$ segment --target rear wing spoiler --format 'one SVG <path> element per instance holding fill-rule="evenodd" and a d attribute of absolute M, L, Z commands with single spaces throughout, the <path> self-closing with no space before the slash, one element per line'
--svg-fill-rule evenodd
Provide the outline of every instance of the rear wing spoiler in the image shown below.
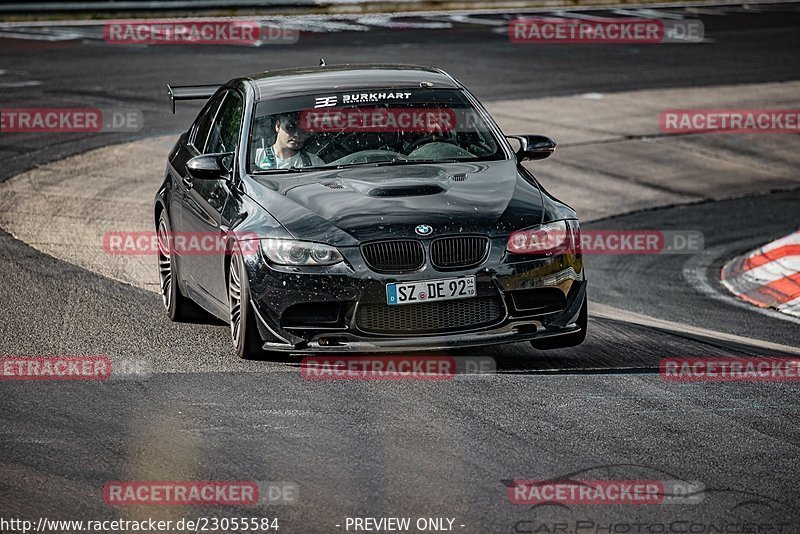
<path fill-rule="evenodd" d="M 220 85 L 205 85 L 183 86 L 172 86 L 167 84 L 168 93 L 171 100 L 173 114 L 175 113 L 176 101 L 193 100 L 208 100 L 219 89 Z"/>

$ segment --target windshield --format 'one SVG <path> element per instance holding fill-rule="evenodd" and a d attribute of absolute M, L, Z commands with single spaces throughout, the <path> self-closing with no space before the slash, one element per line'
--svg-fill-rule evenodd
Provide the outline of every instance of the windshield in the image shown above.
<path fill-rule="evenodd" d="M 346 166 L 408 164 L 428 162 L 477 161 L 505 159 L 505 155 L 489 126 L 461 91 L 436 89 L 370 89 L 360 91 L 334 92 L 266 101 L 257 104 L 250 135 L 248 162 L 250 173 L 271 173 Z"/>

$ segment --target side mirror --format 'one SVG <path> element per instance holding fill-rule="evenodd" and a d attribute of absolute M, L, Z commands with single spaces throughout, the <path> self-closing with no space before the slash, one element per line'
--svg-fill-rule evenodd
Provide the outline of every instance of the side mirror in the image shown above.
<path fill-rule="evenodd" d="M 186 165 L 188 173 L 193 179 L 202 180 L 215 180 L 228 179 L 231 171 L 233 158 L 233 153 L 220 153 L 218 154 L 209 154 L 197 156 L 189 160 Z"/>
<path fill-rule="evenodd" d="M 529 134 L 527 135 L 511 135 L 506 137 L 515 139 L 519 141 L 521 147 L 515 152 L 519 161 L 544 159 L 548 157 L 555 151 L 557 144 L 553 139 L 541 135 Z"/>

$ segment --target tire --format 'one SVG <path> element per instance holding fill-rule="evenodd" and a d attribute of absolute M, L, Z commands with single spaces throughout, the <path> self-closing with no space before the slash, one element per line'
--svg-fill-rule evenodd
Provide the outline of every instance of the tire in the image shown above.
<path fill-rule="evenodd" d="M 230 265 L 228 271 L 228 296 L 230 316 L 230 325 L 231 337 L 237 357 L 244 359 L 256 359 L 265 355 L 263 348 L 263 340 L 259 334 L 255 319 L 255 314 L 250 304 L 249 285 L 240 248 L 236 243 L 231 254 Z"/>
<path fill-rule="evenodd" d="M 581 327 L 581 331 L 571 334 L 538 340 L 531 340 L 530 343 L 533 348 L 540 350 L 547 350 L 571 347 L 577 346 L 583 343 L 586 337 L 588 320 L 588 313 L 587 298 L 585 295 L 576 324 Z"/>
<path fill-rule="evenodd" d="M 171 229 L 165 209 L 159 216 L 157 231 L 159 249 L 158 254 L 158 263 L 160 286 L 160 292 L 165 309 L 170 320 L 176 322 L 187 322 L 198 318 L 201 314 L 200 308 L 190 299 L 184 296 L 176 282 L 180 277 L 175 259 L 170 246 L 168 238 L 171 234 Z"/>

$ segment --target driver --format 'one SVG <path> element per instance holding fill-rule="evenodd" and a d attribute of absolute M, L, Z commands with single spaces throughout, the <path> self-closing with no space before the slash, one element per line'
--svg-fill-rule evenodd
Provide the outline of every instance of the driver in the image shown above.
<path fill-rule="evenodd" d="M 280 114 L 275 123 L 276 139 L 274 145 L 256 150 L 256 165 L 262 169 L 298 168 L 324 166 L 325 162 L 316 155 L 303 149 L 303 147 L 311 134 L 299 126 L 299 115 L 296 113 Z"/>

